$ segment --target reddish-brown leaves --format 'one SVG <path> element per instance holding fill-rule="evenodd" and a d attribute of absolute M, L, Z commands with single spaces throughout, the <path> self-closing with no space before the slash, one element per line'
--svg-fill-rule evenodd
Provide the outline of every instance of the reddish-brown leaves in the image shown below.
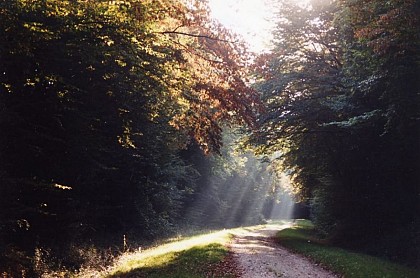
<path fill-rule="evenodd" d="M 414 43 L 418 34 L 412 30 L 417 30 L 418 22 L 418 16 L 416 12 L 414 0 L 395 0 L 391 1 L 370 1 L 366 4 L 369 8 L 358 5 L 350 6 L 354 15 L 355 33 L 355 37 L 366 41 L 367 45 L 372 48 L 374 52 L 380 55 L 391 54 L 398 55 L 407 51 L 414 51 L 413 45 L 410 42 Z"/>
<path fill-rule="evenodd" d="M 251 126 L 255 123 L 255 113 L 259 108 L 259 96 L 246 82 L 248 73 L 246 67 L 250 60 L 250 56 L 244 46 L 235 35 L 210 18 L 208 7 L 199 1 L 193 3 L 189 6 L 184 5 L 181 1 L 155 0 L 148 1 L 166 11 L 171 10 L 164 18 L 158 16 L 155 33 L 162 35 L 162 43 L 174 48 L 181 53 L 182 60 L 177 59 L 177 63 L 181 63 L 181 74 L 187 78 L 186 84 L 178 84 L 178 97 L 182 99 L 184 105 L 173 118 L 171 122 L 174 127 L 187 131 L 202 147 L 206 152 L 217 151 L 221 144 L 221 124 L 245 124 Z M 173 8 L 177 13 L 171 12 Z"/>

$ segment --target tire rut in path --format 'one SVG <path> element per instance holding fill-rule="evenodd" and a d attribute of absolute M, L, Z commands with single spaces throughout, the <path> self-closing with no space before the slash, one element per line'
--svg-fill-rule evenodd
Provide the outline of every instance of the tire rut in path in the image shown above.
<path fill-rule="evenodd" d="M 275 243 L 273 238 L 278 231 L 289 226 L 286 225 L 276 225 L 266 225 L 259 229 L 239 233 L 234 234 L 234 238 L 229 247 L 239 268 L 240 276 L 244 278 L 267 278 L 282 277 L 289 278 L 306 277 L 311 278 L 316 277 L 320 278 L 339 277 L 334 274 L 322 268 L 303 256 L 293 253 L 280 245 Z"/>

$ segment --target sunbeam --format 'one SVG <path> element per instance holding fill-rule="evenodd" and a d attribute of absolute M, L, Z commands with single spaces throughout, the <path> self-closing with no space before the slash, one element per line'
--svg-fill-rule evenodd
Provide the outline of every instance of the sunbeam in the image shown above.
<path fill-rule="evenodd" d="M 214 157 L 220 168 L 213 168 L 207 177 L 202 180 L 202 190 L 195 196 L 195 201 L 189 208 L 185 215 L 186 222 L 193 227 L 206 227 L 211 229 L 218 228 L 227 228 L 259 224 L 269 220 L 287 220 L 292 218 L 294 203 L 293 197 L 290 192 L 290 180 L 286 174 L 276 174 L 274 169 L 267 162 L 263 162 L 250 152 L 239 154 L 233 154 L 232 152 L 226 151 L 222 157 Z"/>
<path fill-rule="evenodd" d="M 291 188 L 289 176 L 282 172 L 279 179 L 280 185 L 280 189 L 276 193 L 275 202 L 272 207 L 270 215 L 270 219 L 278 219 L 287 220 L 292 218 L 295 202 L 292 195 L 287 189 Z"/>

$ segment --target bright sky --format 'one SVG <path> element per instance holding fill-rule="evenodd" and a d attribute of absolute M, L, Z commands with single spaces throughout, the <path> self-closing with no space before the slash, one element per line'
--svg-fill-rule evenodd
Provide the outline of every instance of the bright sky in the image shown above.
<path fill-rule="evenodd" d="M 268 19 L 273 16 L 273 6 L 268 4 L 268 0 L 209 0 L 209 4 L 212 11 L 212 16 L 218 20 L 228 28 L 243 36 L 245 40 L 249 44 L 251 51 L 260 52 L 268 48 L 268 44 L 271 39 L 270 31 L 273 21 Z"/>
<path fill-rule="evenodd" d="M 243 36 L 246 42 L 249 44 L 251 51 L 257 52 L 268 51 L 270 48 L 269 44 L 272 38 L 271 31 L 274 27 L 275 23 L 275 17 L 278 7 L 275 0 L 208 0 L 212 12 L 212 16 L 228 28 Z M 288 0 L 299 5 L 306 6 L 311 0 Z"/>

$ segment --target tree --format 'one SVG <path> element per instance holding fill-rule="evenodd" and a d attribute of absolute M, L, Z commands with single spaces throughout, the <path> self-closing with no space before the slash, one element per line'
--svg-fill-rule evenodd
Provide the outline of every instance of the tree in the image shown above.
<path fill-rule="evenodd" d="M 198 153 L 191 147 L 183 152 L 185 159 L 199 172 L 200 177 L 188 201 L 183 214 L 187 226 L 198 227 L 204 227 L 212 229 L 259 224 L 270 218 L 273 208 L 278 201 L 278 197 L 286 194 L 282 182 L 268 164 L 248 150 L 243 149 L 236 144 L 243 136 L 243 130 L 235 128 L 223 130 L 223 145 L 220 155 L 206 155 Z"/>
<path fill-rule="evenodd" d="M 174 230 L 185 197 L 197 181 L 197 171 L 185 163 L 178 153 L 194 139 L 207 151 L 217 151 L 220 147 L 221 124 L 225 121 L 233 123 L 252 123 L 256 96 L 254 91 L 246 86 L 243 66 L 245 61 L 239 55 L 243 49 L 228 32 L 209 19 L 205 5 L 198 2 L 189 6 L 182 1 L 73 1 L 67 2 L 51 0 L 35 1 L 14 0 L 0 3 L 0 40 L 0 63 L 2 70 L 0 78 L 0 137 L 1 261 L 0 265 L 8 272 L 21 273 L 19 268 L 32 269 L 28 276 L 39 274 L 31 259 L 39 249 L 50 249 L 51 257 L 68 253 L 71 246 L 82 246 L 87 244 L 110 245 L 110 240 L 120 245 L 122 237 L 150 239 Z M 80 262 L 68 257 L 64 264 L 74 265 Z"/>
<path fill-rule="evenodd" d="M 268 112 L 259 118 L 262 127 L 250 138 L 257 146 L 259 151 L 269 156 L 278 151 L 281 170 L 292 171 L 296 190 L 311 200 L 314 220 L 318 228 L 327 238 L 340 244 L 384 254 L 395 259 L 413 260 L 416 256 L 414 225 L 419 222 L 415 212 L 418 201 L 417 176 L 418 159 L 414 153 L 418 153 L 418 97 L 415 92 L 418 84 L 415 77 L 418 72 L 418 37 L 414 14 L 417 8 L 414 1 L 332 1 L 328 3 L 314 1 L 307 9 L 282 2 L 272 53 L 259 58 L 256 68 L 261 81 L 256 87 L 261 91 Z M 395 244 L 403 233 L 410 243 L 401 248 Z"/>

